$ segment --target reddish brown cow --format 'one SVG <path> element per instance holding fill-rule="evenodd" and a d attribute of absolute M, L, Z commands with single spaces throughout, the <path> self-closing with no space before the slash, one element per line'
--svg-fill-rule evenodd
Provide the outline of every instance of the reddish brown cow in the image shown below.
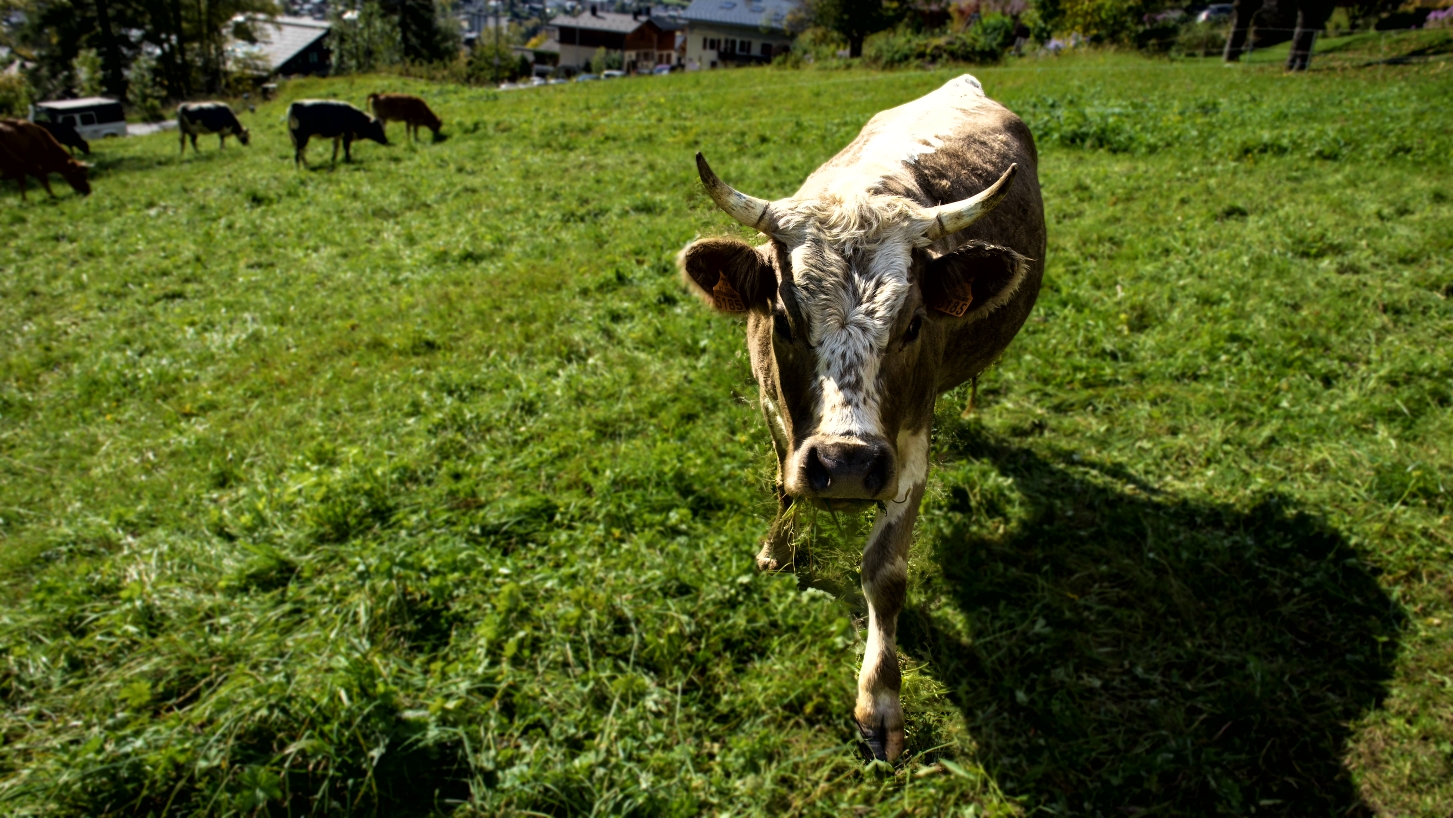
<path fill-rule="evenodd" d="M 375 117 L 385 122 L 392 121 L 402 121 L 406 123 L 406 133 L 417 140 L 418 129 L 421 125 L 430 129 L 434 139 L 438 141 L 442 120 L 431 110 L 423 99 L 411 94 L 369 94 L 368 104 Z"/>
<path fill-rule="evenodd" d="M 23 200 L 27 199 L 25 176 L 36 176 L 49 195 L 55 196 L 49 185 L 48 174 L 59 173 L 78 194 L 89 195 L 91 190 L 87 177 L 88 165 L 74 159 L 46 129 L 35 123 L 24 120 L 2 119 L 0 123 L 0 178 L 14 179 L 18 182 Z"/>

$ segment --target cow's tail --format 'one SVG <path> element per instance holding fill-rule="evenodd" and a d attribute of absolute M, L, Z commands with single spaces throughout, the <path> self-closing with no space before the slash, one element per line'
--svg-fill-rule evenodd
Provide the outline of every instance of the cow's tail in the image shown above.
<path fill-rule="evenodd" d="M 378 93 L 374 93 L 367 96 L 367 108 L 376 115 L 375 104 L 376 101 L 380 95 Z"/>

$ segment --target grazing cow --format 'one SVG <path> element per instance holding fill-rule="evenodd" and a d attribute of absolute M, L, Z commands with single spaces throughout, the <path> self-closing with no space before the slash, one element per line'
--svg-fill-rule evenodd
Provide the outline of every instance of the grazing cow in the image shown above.
<path fill-rule="evenodd" d="M 436 143 L 440 138 L 441 120 L 428 106 L 424 100 L 416 96 L 404 94 L 376 94 L 370 94 L 367 100 L 370 109 L 377 118 L 385 123 L 392 121 L 403 121 L 406 125 L 406 134 L 417 140 L 419 126 L 430 128 Z"/>
<path fill-rule="evenodd" d="M 180 149 L 183 156 L 189 136 L 195 153 L 199 153 L 197 136 L 215 134 L 219 136 L 219 149 L 225 148 L 225 138 L 230 135 L 235 136 L 242 145 L 247 146 L 250 142 L 250 132 L 242 125 L 229 105 L 220 101 L 184 103 L 178 106 L 177 115 Z"/>
<path fill-rule="evenodd" d="M 24 120 L 0 119 L 0 178 L 14 179 L 18 182 L 23 201 L 27 199 L 26 175 L 38 177 L 48 194 L 55 195 L 49 184 L 48 173 L 58 173 L 80 194 L 89 196 L 91 189 L 87 177 L 87 165 L 74 159 L 47 130 L 37 123 Z"/>
<path fill-rule="evenodd" d="M 295 165 L 305 165 L 305 150 L 310 137 L 319 136 L 334 139 L 332 162 L 336 165 L 339 142 L 343 144 L 346 162 L 351 162 L 351 142 L 358 139 L 369 139 L 384 145 L 389 145 L 381 120 L 369 117 L 366 113 L 345 102 L 329 100 L 298 100 L 290 104 L 287 113 L 288 132 L 295 146 Z"/>
<path fill-rule="evenodd" d="M 809 176 L 793 196 L 769 202 L 740 193 L 721 181 L 698 153 L 697 170 L 713 202 L 743 225 L 761 231 L 766 241 L 755 247 L 733 237 L 700 238 L 678 256 L 686 284 L 719 312 L 745 316 L 749 356 L 778 462 L 776 489 L 780 509 L 757 558 L 759 569 L 776 570 L 793 565 L 791 503 L 803 500 L 834 509 L 879 508 L 862 556 L 861 581 L 869 608 L 867 642 L 853 715 L 874 757 L 892 761 L 903 751 L 903 727 L 895 624 L 905 599 L 908 550 L 929 464 L 930 427 L 936 396 L 975 377 L 1004 351 L 1026 319 L 1039 292 L 1047 246 L 1034 142 L 1022 120 L 986 96 L 978 80 L 965 74 L 926 96 L 874 116 L 854 141 Z"/>
<path fill-rule="evenodd" d="M 69 148 L 73 157 L 75 153 L 75 149 L 79 148 L 85 155 L 90 155 L 89 143 L 78 133 L 74 126 L 65 123 L 42 121 L 37 123 L 50 133 L 58 143 Z"/>

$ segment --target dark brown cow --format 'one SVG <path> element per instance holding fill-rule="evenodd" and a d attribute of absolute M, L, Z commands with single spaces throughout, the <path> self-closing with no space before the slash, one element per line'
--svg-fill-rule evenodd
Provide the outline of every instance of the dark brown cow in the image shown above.
<path fill-rule="evenodd" d="M 1039 290 L 1047 246 L 1033 138 L 1019 117 L 985 96 L 978 80 L 965 74 L 922 98 L 876 115 L 853 142 L 820 168 L 790 197 L 770 202 L 741 194 L 719 180 L 698 153 L 698 173 L 717 206 L 767 239 L 756 248 L 734 238 L 701 238 L 682 251 L 679 261 L 688 284 L 719 311 L 746 316 L 748 350 L 777 457 L 779 513 L 756 560 L 765 571 L 786 568 L 793 562 L 789 507 L 796 498 L 838 509 L 877 504 L 879 511 L 863 552 L 861 578 L 869 609 L 867 640 L 854 715 L 875 757 L 892 761 L 904 748 L 895 622 L 905 600 L 908 550 L 928 468 L 930 429 L 936 396 L 975 377 L 1004 351 L 1028 316 Z"/>
<path fill-rule="evenodd" d="M 367 100 L 370 108 L 376 117 L 386 123 L 390 121 L 403 121 L 406 125 L 406 135 L 416 139 L 420 125 L 430 129 L 435 141 L 439 140 L 442 121 L 429 107 L 424 100 L 416 96 L 396 93 L 380 94 L 370 94 Z"/>
<path fill-rule="evenodd" d="M 74 159 L 46 129 L 39 124 L 24 120 L 4 119 L 0 121 L 0 178 L 13 179 L 18 182 L 23 200 L 27 200 L 26 175 L 37 177 L 48 194 L 54 197 L 48 178 L 49 173 L 59 173 L 78 194 L 89 195 L 91 190 L 87 177 L 87 165 Z"/>

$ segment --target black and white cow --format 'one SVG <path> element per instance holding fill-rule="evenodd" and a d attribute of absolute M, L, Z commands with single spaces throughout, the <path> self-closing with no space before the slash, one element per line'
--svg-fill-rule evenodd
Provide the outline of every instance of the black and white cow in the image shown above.
<path fill-rule="evenodd" d="M 178 106 L 177 118 L 180 146 L 184 155 L 188 136 L 195 152 L 199 152 L 197 145 L 197 136 L 215 134 L 219 136 L 219 148 L 225 148 L 225 138 L 230 135 L 235 136 L 244 147 L 250 143 L 250 131 L 243 127 L 230 106 L 221 102 L 209 101 L 203 102 L 184 103 Z"/>
<path fill-rule="evenodd" d="M 936 396 L 978 375 L 1005 350 L 1028 316 L 1039 291 L 1047 246 L 1033 137 L 1019 117 L 985 96 L 978 80 L 965 74 L 926 96 L 874 116 L 854 141 L 814 172 L 792 196 L 770 202 L 740 193 L 721 181 L 698 153 L 698 173 L 713 201 L 740 223 L 760 231 L 764 240 L 756 247 L 734 238 L 700 238 L 682 251 L 679 260 L 687 284 L 718 311 L 746 316 L 748 352 L 778 462 L 778 514 L 756 560 L 764 571 L 789 567 L 802 554 L 793 552 L 790 506 L 797 499 L 840 509 L 876 504 L 879 509 L 862 557 L 862 585 L 869 607 L 867 641 L 853 715 L 876 758 L 892 760 L 902 753 L 904 739 L 895 625 L 905 599 L 908 550 L 928 471 L 930 430 Z"/>
<path fill-rule="evenodd" d="M 287 114 L 289 133 L 295 147 L 295 165 L 305 165 L 305 149 L 311 137 L 320 136 L 334 139 L 332 162 L 336 164 L 339 142 L 343 145 L 346 162 L 351 162 L 351 143 L 358 139 L 369 139 L 384 145 L 388 145 L 383 122 L 345 102 L 330 100 L 297 100 L 289 106 Z"/>
<path fill-rule="evenodd" d="M 90 155 L 89 143 L 84 139 L 72 125 L 58 122 L 42 121 L 36 122 L 53 136 L 58 143 L 70 149 L 73 157 L 75 153 L 75 149 L 79 148 L 85 155 Z"/>

